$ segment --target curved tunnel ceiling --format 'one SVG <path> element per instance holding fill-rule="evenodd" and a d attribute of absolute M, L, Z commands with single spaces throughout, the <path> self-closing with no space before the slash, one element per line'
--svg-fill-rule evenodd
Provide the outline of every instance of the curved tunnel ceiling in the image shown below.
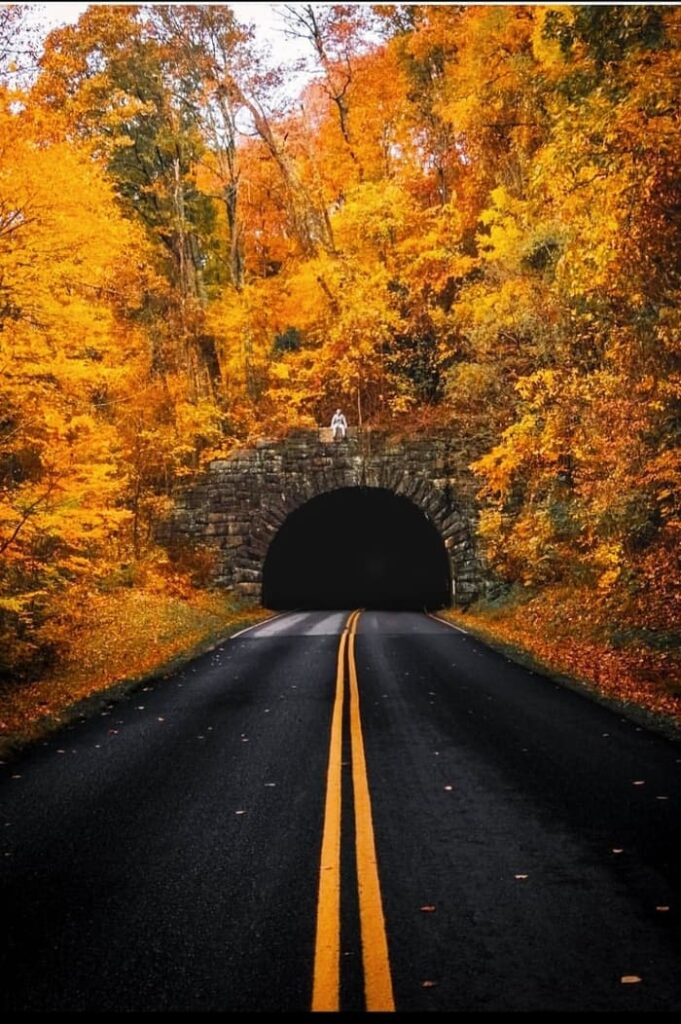
<path fill-rule="evenodd" d="M 342 609 L 351 608 L 434 609 L 450 604 L 451 586 L 449 562 L 442 538 L 432 522 L 408 499 L 384 488 L 351 487 L 328 492 L 310 500 L 289 515 L 270 544 L 263 568 L 263 605 L 278 610 L 297 608 Z"/>

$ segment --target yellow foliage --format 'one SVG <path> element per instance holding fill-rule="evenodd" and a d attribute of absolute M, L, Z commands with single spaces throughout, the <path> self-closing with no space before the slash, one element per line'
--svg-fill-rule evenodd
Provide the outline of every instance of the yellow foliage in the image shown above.
<path fill-rule="evenodd" d="M 681 12 L 673 7 L 541 5 L 413 5 L 408 12 L 378 7 L 386 35 L 364 35 L 362 6 L 332 5 L 320 22 L 317 76 L 285 111 L 274 101 L 277 73 L 265 73 L 227 7 L 210 5 L 95 6 L 48 38 L 35 85 L 27 94 L 0 92 L 0 593 L 0 641 L 6 661 L 26 665 L 40 646 L 65 640 L 42 633 L 60 600 L 75 587 L 164 586 L 162 576 L 138 569 L 154 546 L 155 525 L 171 508 L 174 484 L 254 435 L 324 422 L 339 402 L 365 423 L 435 422 L 480 455 L 472 464 L 480 484 L 480 540 L 499 575 L 530 588 L 579 587 L 603 613 L 662 623 L 676 609 L 679 470 L 676 421 L 681 292 L 678 270 L 678 96 L 681 89 Z"/>

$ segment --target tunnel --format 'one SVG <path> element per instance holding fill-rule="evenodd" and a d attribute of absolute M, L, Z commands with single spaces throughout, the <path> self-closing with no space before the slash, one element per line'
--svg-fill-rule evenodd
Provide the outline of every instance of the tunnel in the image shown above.
<path fill-rule="evenodd" d="M 270 544 L 263 568 L 262 598 L 264 606 L 275 610 L 375 608 L 388 609 L 437 609 L 450 605 L 451 585 L 449 562 L 443 540 L 435 526 L 412 501 L 387 489 L 368 487 L 348 487 L 327 492 L 311 499 L 288 515 Z"/>

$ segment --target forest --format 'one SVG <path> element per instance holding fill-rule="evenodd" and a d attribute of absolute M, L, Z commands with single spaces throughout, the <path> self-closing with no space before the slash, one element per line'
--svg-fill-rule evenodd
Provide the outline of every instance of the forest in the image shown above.
<path fill-rule="evenodd" d="M 49 680 L 68 696 L 75 666 L 85 666 L 89 684 L 150 667 L 234 614 L 227 597 L 205 590 L 210 550 L 172 558 L 154 539 L 177 487 L 213 460 L 258 437 L 326 423 L 338 403 L 352 411 L 353 422 L 400 432 L 443 430 L 471 438 L 483 507 L 478 532 L 487 558 L 506 586 L 496 604 L 467 610 L 466 618 L 619 696 L 678 714 L 679 516 L 680 143 L 681 9 L 675 6 L 280 5 L 288 34 L 307 52 L 301 91 L 293 97 L 286 72 L 226 6 L 92 6 L 76 21 L 33 43 L 25 5 L 2 5 L 0 18 L 0 690 L 26 695 L 22 714 L 31 718 L 53 707 Z"/>

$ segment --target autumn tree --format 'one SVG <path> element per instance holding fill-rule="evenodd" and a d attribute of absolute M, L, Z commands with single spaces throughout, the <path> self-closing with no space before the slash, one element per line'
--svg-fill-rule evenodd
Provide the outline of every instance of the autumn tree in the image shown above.
<path fill-rule="evenodd" d="M 679 192 L 673 168 L 679 157 L 673 98 L 679 86 L 679 14 L 631 7 L 621 18 L 615 10 L 536 12 L 535 60 L 553 86 L 543 101 L 550 129 L 531 155 L 531 171 L 521 190 L 497 189 L 485 214 L 484 261 L 489 269 L 474 298 L 493 302 L 495 319 L 504 311 L 503 292 L 514 281 L 508 320 L 528 363 L 514 384 L 522 403 L 502 440 L 479 464 L 491 505 L 482 524 L 495 558 L 511 576 L 532 583 L 566 582 L 588 586 L 613 615 L 640 614 L 647 600 L 649 621 L 668 625 L 675 586 L 671 567 L 677 527 L 674 493 L 674 409 L 679 399 L 678 354 L 672 341 L 679 295 L 677 239 Z"/>
<path fill-rule="evenodd" d="M 143 336 L 131 324 L 124 328 L 125 315 L 140 299 L 140 283 L 146 258 L 143 240 L 132 224 L 117 211 L 111 187 L 86 150 L 73 143 L 45 143 L 30 115 L 13 113 L 7 96 L 0 112 L 2 143 L 0 150 L 0 409 L 0 539 L 4 651 L 15 662 L 23 652 L 30 657 L 37 627 L 53 592 L 80 580 L 93 579 L 107 568 L 109 546 L 123 541 L 130 514 L 124 503 L 128 475 L 116 423 L 118 402 L 125 402 L 145 361 Z"/>
<path fill-rule="evenodd" d="M 3 370 L 0 517 L 7 648 L 38 644 L 41 616 L 55 595 L 154 557 L 155 531 L 178 481 L 196 474 L 211 456 L 257 434 L 322 423 L 340 400 L 359 424 L 405 430 L 418 418 L 457 436 L 471 453 L 481 484 L 481 538 L 497 573 L 531 593 L 579 593 L 596 618 L 666 629 L 678 610 L 673 552 L 678 539 L 678 174 L 679 12 L 662 6 L 288 5 L 288 30 L 307 43 L 307 78 L 298 97 L 287 92 L 285 66 L 273 66 L 226 5 L 91 6 L 77 22 L 48 35 L 35 79 L 15 75 L 19 5 L 0 8 L 0 342 Z"/>
<path fill-rule="evenodd" d="M 164 12 L 131 7 L 90 7 L 75 25 L 54 31 L 48 38 L 34 95 L 50 111 L 59 112 L 65 119 L 67 137 L 88 139 L 102 153 L 124 210 L 142 221 L 157 251 L 160 266 L 170 282 L 172 306 L 165 314 L 174 320 L 184 347 L 174 354 L 188 366 L 196 395 L 218 384 L 219 372 L 212 342 L 201 329 L 215 246 L 213 232 L 215 213 L 211 200 L 196 187 L 196 164 L 206 148 L 196 111 L 201 89 L 200 77 L 179 60 L 174 37 L 168 30 Z M 173 351 L 166 344 L 162 359 L 173 359 Z"/>

